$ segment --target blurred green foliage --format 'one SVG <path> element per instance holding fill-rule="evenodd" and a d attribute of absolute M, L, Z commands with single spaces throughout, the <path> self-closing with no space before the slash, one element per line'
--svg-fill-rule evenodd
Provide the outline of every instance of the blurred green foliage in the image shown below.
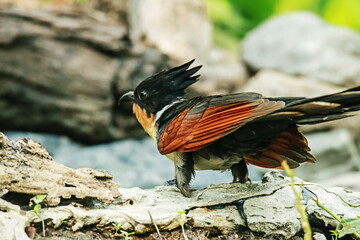
<path fill-rule="evenodd" d="M 219 46 L 229 49 L 236 48 L 239 42 L 247 33 L 268 18 L 277 15 L 292 11 L 309 11 L 318 15 L 330 23 L 337 25 L 346 26 L 358 31 L 360 31 L 360 0 L 251 0 L 205 0 L 207 7 L 209 17 L 213 24 L 214 38 L 214 43 Z"/>

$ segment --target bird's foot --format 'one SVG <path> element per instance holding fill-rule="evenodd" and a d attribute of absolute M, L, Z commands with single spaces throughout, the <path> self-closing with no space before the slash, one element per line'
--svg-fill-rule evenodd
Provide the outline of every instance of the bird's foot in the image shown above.
<path fill-rule="evenodd" d="M 233 183 L 244 183 L 249 182 L 251 185 L 252 182 L 249 178 L 240 180 L 241 179 L 235 178 L 234 178 L 232 182 Z"/>
<path fill-rule="evenodd" d="M 178 186 L 179 189 L 182 194 L 186 197 L 190 197 L 191 193 L 191 189 L 190 184 L 184 184 L 186 183 L 182 184 L 180 185 L 182 186 Z"/>
<path fill-rule="evenodd" d="M 181 186 L 178 185 L 176 179 L 172 179 L 167 181 L 164 183 L 164 186 L 176 186 L 185 197 L 190 197 L 191 193 L 191 191 L 190 184 L 185 184 L 187 183 L 180 184 Z"/>

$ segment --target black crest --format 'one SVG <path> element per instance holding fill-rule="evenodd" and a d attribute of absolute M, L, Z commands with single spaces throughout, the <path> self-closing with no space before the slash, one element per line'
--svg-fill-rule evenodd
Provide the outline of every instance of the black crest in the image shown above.
<path fill-rule="evenodd" d="M 190 65 L 195 61 L 193 59 L 187 63 L 169 70 L 161 72 L 146 79 L 138 85 L 134 91 L 134 101 L 143 108 L 144 108 L 149 112 L 155 114 L 166 106 L 174 102 L 184 98 L 185 94 L 185 89 L 189 86 L 198 81 L 199 75 L 192 76 L 202 67 L 199 66 L 189 69 Z"/>

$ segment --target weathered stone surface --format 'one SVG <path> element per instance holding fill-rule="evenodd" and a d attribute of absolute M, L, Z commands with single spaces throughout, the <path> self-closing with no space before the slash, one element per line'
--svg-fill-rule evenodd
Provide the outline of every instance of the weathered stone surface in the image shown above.
<path fill-rule="evenodd" d="M 181 62 L 190 60 L 196 58 L 201 61 L 206 60 L 211 43 L 211 25 L 207 17 L 205 3 L 200 0 L 176 0 L 172 1 L 162 0 L 131 0 L 129 3 L 129 10 L 130 36 L 133 42 L 142 42 L 148 45 L 156 46 L 160 50 Z"/>
<path fill-rule="evenodd" d="M 12 204 L 0 198 L 0 233 L 1 239 L 8 240 L 12 239 L 21 240 L 27 240 L 29 239 L 24 230 L 28 223 L 28 218 L 20 214 L 20 207 L 17 205 Z"/>
<path fill-rule="evenodd" d="M 54 206 L 59 204 L 62 199 L 68 199 L 75 197 L 80 199 L 89 198 L 96 198 L 105 202 L 111 202 L 120 195 L 116 185 L 112 180 L 112 176 L 104 171 L 88 169 L 84 168 L 75 170 L 64 166 L 53 161 L 52 158 L 44 148 L 39 144 L 30 139 L 26 139 L 10 140 L 0 132 L 0 188 L 9 190 L 6 196 L 20 193 L 33 195 L 46 194 L 49 205 Z"/>
<path fill-rule="evenodd" d="M 215 209 L 201 208 L 197 208 L 188 212 L 187 216 L 192 223 L 192 227 L 197 228 L 208 229 L 213 232 L 221 232 L 221 234 L 226 235 L 231 233 L 236 232 L 242 227 L 246 227 L 245 220 L 241 216 L 236 206 L 226 206 L 222 209 Z M 213 227 L 211 227 L 217 225 L 215 230 Z"/>
<path fill-rule="evenodd" d="M 293 236 L 301 230 L 301 218 L 299 213 L 295 207 L 294 209 L 295 196 L 291 192 L 291 187 L 288 186 L 276 191 L 273 195 L 257 198 L 252 198 L 245 201 L 244 208 L 246 215 L 247 224 L 250 229 L 255 232 L 261 232 L 265 234 L 265 236 L 270 235 L 278 235 L 286 238 L 289 236 Z"/>
<path fill-rule="evenodd" d="M 360 192 L 360 184 L 359 186 L 360 178 L 360 172 L 358 171 L 350 171 L 352 172 L 348 172 L 341 174 L 337 175 L 333 175 L 331 178 L 318 181 L 318 183 L 326 187 L 340 187 L 354 191 Z"/>
<path fill-rule="evenodd" d="M 306 76 L 314 79 L 339 85 L 349 85 L 351 86 L 360 84 L 360 35 L 351 30 L 345 28 L 332 26 L 326 23 L 314 14 L 302 12 L 292 13 L 272 18 L 253 31 L 244 39 L 242 49 L 242 55 L 245 62 L 252 70 L 269 69 L 273 69 L 290 74 Z"/>
<path fill-rule="evenodd" d="M 111 24 L 106 25 L 89 17 L 70 12 L 60 13 L 41 11 L 25 11 L 14 9 L 0 9 L 0 16 L 0 75 L 0 107 L 1 111 L 0 120 L 0 129 L 26 130 L 66 134 L 75 139 L 89 143 L 103 142 L 122 138 L 126 136 L 140 136 L 144 134 L 139 125 L 132 116 L 130 111 L 123 109 L 116 111 L 118 97 L 141 79 L 168 66 L 170 61 L 166 56 L 151 48 L 146 48 L 140 53 L 132 53 L 126 26 Z"/>

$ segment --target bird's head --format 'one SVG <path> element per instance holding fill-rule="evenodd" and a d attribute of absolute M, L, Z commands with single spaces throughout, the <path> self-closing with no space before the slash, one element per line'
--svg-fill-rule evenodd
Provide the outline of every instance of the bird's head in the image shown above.
<path fill-rule="evenodd" d="M 190 65 L 195 61 L 191 59 L 191 61 L 180 66 L 171 69 L 166 71 L 163 71 L 148 78 L 143 81 L 136 87 L 134 91 L 131 91 L 125 94 L 120 98 L 118 103 L 120 104 L 124 102 L 132 102 L 138 105 L 149 113 L 156 115 L 157 112 L 161 110 L 166 106 L 170 104 L 180 100 L 184 98 L 185 94 L 185 89 L 192 84 L 198 81 L 199 75 L 192 76 L 202 67 L 199 66 L 189 69 Z"/>

